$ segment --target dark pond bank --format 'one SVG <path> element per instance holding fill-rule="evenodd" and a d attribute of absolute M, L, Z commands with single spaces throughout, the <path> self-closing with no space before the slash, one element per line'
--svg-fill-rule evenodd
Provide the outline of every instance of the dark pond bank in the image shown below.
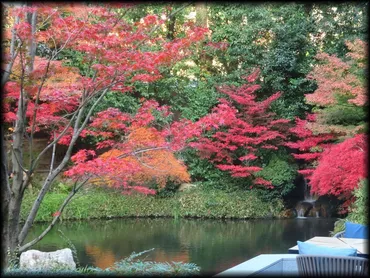
<path fill-rule="evenodd" d="M 58 229 L 74 244 L 77 250 L 78 259 L 81 266 L 91 265 L 104 268 L 112 266 L 114 262 L 122 259 L 133 253 L 155 248 L 152 252 L 145 254 L 141 259 L 163 262 L 168 261 L 178 261 L 195 263 L 201 267 L 202 273 L 215 274 L 238 264 L 260 254 L 287 253 L 289 248 L 295 245 L 297 240 L 303 241 L 315 236 L 329 236 L 329 231 L 333 230 L 335 218 L 306 218 L 304 219 L 265 220 L 217 220 L 173 219 L 124 219 L 65 222 L 59 224 L 39 243 L 32 248 L 44 251 L 54 251 L 58 249 L 69 247 L 65 239 L 63 239 Z M 47 224 L 35 224 L 29 238 L 36 236 L 45 228 Z"/>

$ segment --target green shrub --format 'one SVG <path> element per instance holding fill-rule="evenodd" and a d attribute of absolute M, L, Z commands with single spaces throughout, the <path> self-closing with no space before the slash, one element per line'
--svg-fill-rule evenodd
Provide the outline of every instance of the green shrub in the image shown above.
<path fill-rule="evenodd" d="M 283 207 L 282 203 L 278 200 L 272 200 L 267 203 L 258 198 L 254 191 L 247 191 L 239 190 L 229 193 L 219 190 L 190 190 L 184 192 L 179 199 L 180 205 L 180 212 L 181 216 L 201 217 L 220 218 L 239 218 L 243 219 L 252 218 L 278 217 Z"/>
<path fill-rule="evenodd" d="M 228 193 L 222 190 L 208 189 L 204 190 L 200 185 L 195 188 L 181 192 L 177 192 L 171 197 L 165 198 L 161 198 L 157 196 L 146 196 L 138 194 L 127 195 L 123 195 L 119 192 L 91 189 L 79 192 L 74 197 L 65 209 L 61 216 L 61 220 L 69 220 L 122 217 L 186 217 L 209 218 L 240 218 L 244 219 L 251 218 L 279 217 L 284 205 L 281 200 L 277 199 L 264 202 L 258 196 L 257 191 L 247 191 L 239 190 Z M 54 212 L 58 211 L 59 207 L 68 194 L 66 193 L 60 193 L 50 192 L 45 197 L 41 205 L 35 221 L 50 221 Z M 34 194 L 26 194 L 25 198 L 22 205 L 21 217 L 23 221 L 26 217 L 26 212 L 30 211 L 32 205 L 37 196 Z"/>
<path fill-rule="evenodd" d="M 347 218 L 349 221 L 365 225 L 368 225 L 368 206 L 369 202 L 368 189 L 369 189 L 368 185 L 368 181 L 369 180 L 365 179 L 361 181 L 360 180 L 359 186 L 358 188 L 354 190 L 354 196 L 357 198 L 351 208 L 350 212 Z"/>
<path fill-rule="evenodd" d="M 151 188 L 156 189 L 157 191 L 156 197 L 160 198 L 164 198 L 173 197 L 176 193 L 180 185 L 178 182 L 175 182 L 170 179 L 167 179 L 166 185 L 164 188 L 160 188 L 159 185 L 156 184 L 150 187 Z"/>
<path fill-rule="evenodd" d="M 233 191 L 236 189 L 245 187 L 246 179 L 237 178 L 231 177 L 229 173 L 221 170 L 215 167 L 211 162 L 206 159 L 200 158 L 195 149 L 186 149 L 181 153 L 180 158 L 184 161 L 188 168 L 188 171 L 191 176 L 191 180 L 196 183 L 201 182 L 203 187 L 212 190 L 223 190 L 228 192 Z"/>
<path fill-rule="evenodd" d="M 265 179 L 269 181 L 273 184 L 274 188 L 273 190 L 261 190 L 261 194 L 266 196 L 267 200 L 268 200 L 274 197 L 286 196 L 289 192 L 295 188 L 294 181 L 296 177 L 298 168 L 294 161 L 293 157 L 282 150 L 280 151 L 267 155 L 268 161 L 261 171 L 257 172 L 256 175 Z"/>
<path fill-rule="evenodd" d="M 330 107 L 325 108 L 323 111 L 323 116 L 327 124 L 342 125 L 357 125 L 362 122 L 366 121 L 366 111 L 364 107 L 360 107 L 355 105 L 349 105 L 348 102 L 349 99 L 353 98 L 353 96 L 349 97 L 344 95 L 338 95 L 336 96 L 338 104 Z"/>
<path fill-rule="evenodd" d="M 368 189 L 368 181 L 369 180 L 365 179 L 360 181 L 358 188 L 354 190 L 354 195 L 356 198 L 355 202 L 351 205 L 350 211 L 346 219 L 338 219 L 334 225 L 334 230 L 329 234 L 333 235 L 337 233 L 345 230 L 345 221 L 349 221 L 355 223 L 366 225 L 368 225 L 368 206 L 369 202 Z"/>

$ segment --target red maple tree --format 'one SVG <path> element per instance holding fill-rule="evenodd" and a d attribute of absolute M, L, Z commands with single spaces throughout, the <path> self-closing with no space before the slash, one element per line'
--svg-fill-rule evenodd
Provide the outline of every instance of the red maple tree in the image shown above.
<path fill-rule="evenodd" d="M 367 136 L 364 134 L 359 134 L 351 138 L 347 139 L 341 143 L 335 144 L 325 149 L 319 161 L 317 166 L 310 177 L 311 191 L 320 195 L 326 195 L 328 194 L 340 197 L 349 201 L 342 207 L 346 208 L 353 200 L 351 200 L 354 189 L 358 187 L 359 181 L 367 177 Z"/>
<path fill-rule="evenodd" d="M 338 102 L 337 96 L 343 96 L 348 97 L 348 103 L 363 107 L 367 103 L 366 90 L 366 82 L 357 74 L 351 69 L 364 69 L 366 64 L 367 54 L 367 43 L 358 39 L 353 42 L 347 41 L 346 44 L 349 50 L 346 56 L 350 59 L 347 62 L 339 58 L 334 55 L 330 55 L 326 53 L 320 53 L 315 56 L 319 63 L 319 64 L 315 66 L 307 78 L 315 79 L 318 85 L 317 89 L 314 93 L 305 95 L 307 102 L 313 104 L 324 107 L 332 105 Z"/>
<path fill-rule="evenodd" d="M 94 183 L 123 189 L 123 192 L 128 193 L 132 189 L 145 194 L 156 194 L 155 190 L 147 189 L 152 180 L 164 187 L 168 179 L 178 182 L 188 182 L 190 178 L 185 166 L 175 157 L 173 153 L 184 148 L 189 138 L 196 136 L 200 133 L 195 125 L 189 121 L 174 122 L 161 128 L 156 127 L 156 119 L 154 112 L 163 117 L 171 117 L 171 113 L 168 106 L 159 106 L 158 102 L 152 100 L 146 101 L 134 116 L 112 108 L 98 113 L 91 123 L 84 132 L 83 136 L 93 136 L 102 139 L 96 145 L 96 149 L 109 148 L 110 150 L 97 157 L 95 151 L 82 149 L 72 156 L 72 161 L 76 164 L 64 173 L 68 176 L 75 179 L 91 177 Z"/>
<path fill-rule="evenodd" d="M 366 87 L 364 80 L 363 70 L 365 66 L 367 44 L 359 39 L 352 42 L 345 42 L 348 48 L 347 61 L 342 60 L 335 56 L 322 53 L 317 55 L 318 63 L 308 77 L 317 80 L 318 88 L 314 93 L 306 95 L 307 102 L 315 105 L 315 114 L 308 114 L 305 120 L 296 119 L 296 126 L 290 130 L 298 139 L 285 144 L 291 148 L 296 149 L 300 152 L 292 156 L 306 162 L 303 169 L 298 171 L 308 178 L 311 188 L 311 192 L 320 195 L 331 194 L 345 200 L 340 212 L 345 213 L 353 199 L 353 191 L 358 185 L 360 180 L 366 177 L 366 165 L 364 155 L 367 149 L 365 142 L 367 136 L 358 133 L 363 131 L 364 124 L 360 122 L 357 126 L 341 124 L 342 123 L 332 124 L 327 118 L 327 111 L 339 111 L 347 107 L 352 107 L 353 111 L 359 111 L 368 103 L 365 95 Z"/>
<path fill-rule="evenodd" d="M 7 61 L 12 63 L 11 79 L 5 85 L 5 121 L 15 121 L 20 91 L 25 91 L 27 99 L 26 115 L 29 119 L 29 126 L 34 132 L 43 129 L 56 131 L 56 136 L 63 133 L 58 142 L 62 144 L 68 144 L 73 132 L 73 127 L 66 127 L 70 121 L 64 115 L 81 108 L 98 94 L 104 96 L 109 90 L 123 93 L 131 91 L 133 82 L 152 82 L 162 77 L 160 72 L 162 67 L 172 65 L 190 54 L 189 46 L 203 39 L 206 29 L 198 27 L 190 22 L 185 24 L 186 36 L 168 42 L 164 39 L 153 35 L 154 30 L 165 23 L 155 15 L 149 15 L 133 25 L 124 21 L 117 9 L 96 5 L 90 6 L 73 4 L 62 6 L 57 9 L 51 4 L 36 4 L 31 7 L 14 8 L 11 13 L 18 16 L 28 11 L 37 11 L 37 16 L 41 22 L 44 18 L 50 26 L 44 31 L 40 25 L 33 36 L 37 44 L 45 45 L 54 49 L 52 55 L 48 57 L 33 56 L 32 69 L 21 81 L 17 76 L 22 76 L 22 72 L 29 66 L 29 60 L 21 50 L 12 60 L 9 56 Z M 76 69 L 67 66 L 61 61 L 56 61 L 57 55 L 66 48 L 84 52 L 84 62 L 90 65 L 92 76 L 81 76 Z M 26 21 L 14 25 L 18 36 L 25 44 L 31 35 L 32 27 Z M 147 50 L 143 51 L 143 45 Z"/>
<path fill-rule="evenodd" d="M 184 142 L 180 135 L 186 133 L 187 122 L 179 122 L 166 129 L 151 132 L 169 140 L 153 142 L 158 145 L 125 144 L 125 138 L 116 132 L 126 132 L 126 122 L 131 120 L 130 126 L 144 126 L 151 121 L 149 110 L 164 110 L 153 103 L 143 104 L 142 111 L 134 118 L 111 109 L 100 113 L 101 119 L 93 120 L 91 127 L 87 130 L 96 107 L 109 92 L 125 93 L 131 91 L 136 82 L 152 82 L 162 77 L 161 71 L 191 54 L 191 46 L 202 41 L 208 29 L 196 26 L 192 21 L 184 23 L 184 36 L 168 41 L 155 31 L 159 28 L 165 28 L 166 23 L 159 16 L 151 14 L 134 23 L 126 21 L 124 16 L 129 10 L 131 5 L 123 4 L 60 4 L 41 3 L 6 5 L 6 21 L 3 41 L 4 53 L 2 83 L 5 93 L 2 115 L 7 123 L 7 134 L 11 139 L 12 180 L 5 179 L 6 189 L 2 202 L 5 208 L 6 246 L 13 252 L 18 245 L 20 253 L 37 242 L 51 229 L 60 216 L 56 215 L 49 227 L 38 237 L 27 243 L 23 244 L 44 198 L 56 177 L 66 169 L 70 160 L 74 146 L 80 137 L 96 134 L 104 141 L 96 147 L 115 147 L 126 155 L 137 155 L 141 148 L 165 148 L 170 152 L 182 149 Z M 25 191 L 40 160 L 48 150 L 52 150 L 50 169 L 24 223 L 20 222 L 20 207 Z M 82 56 L 85 69 L 84 74 L 68 65 L 68 60 L 59 60 L 66 49 L 79 52 Z M 50 142 L 40 153 L 34 154 L 33 146 L 35 134 L 40 131 L 50 133 Z M 84 172 L 76 182 L 71 193 L 57 211 L 61 213 L 72 197 L 91 177 Z M 67 146 L 65 154 L 60 163 L 54 163 L 56 144 L 63 144 Z M 91 151 L 85 150 L 76 154 L 72 159 L 78 164 L 95 154 Z M 25 162 L 23 144 L 26 137 L 28 141 L 30 158 Z M 96 166 L 106 167 L 106 171 L 114 170 L 105 163 L 96 159 Z M 124 170 L 128 168 L 117 161 L 116 166 Z M 9 177 L 6 168 L 3 175 Z M 77 171 L 78 166 L 71 169 Z"/>
<path fill-rule="evenodd" d="M 336 134 L 331 132 L 316 134 L 309 128 L 309 123 L 315 122 L 316 118 L 316 114 L 307 114 L 305 119 L 296 118 L 295 122 L 295 126 L 289 129 L 290 135 L 290 140 L 285 143 L 284 145 L 292 149 L 296 149 L 299 153 L 292 153 L 293 157 L 306 163 L 303 165 L 303 169 L 297 171 L 305 177 L 309 179 L 311 175 L 315 170 L 316 165 L 318 160 L 322 156 L 323 152 L 327 147 L 331 145 L 333 141 L 337 138 Z"/>
<path fill-rule="evenodd" d="M 358 114 L 367 104 L 367 99 L 366 92 L 367 88 L 365 67 L 367 58 L 367 43 L 358 39 L 352 42 L 347 41 L 348 52 L 345 59 L 341 59 L 333 55 L 329 55 L 326 53 L 319 53 L 316 57 L 318 64 L 314 66 L 307 78 L 314 79 L 317 83 L 317 89 L 311 94 L 306 94 L 306 99 L 308 103 L 315 105 L 316 120 L 309 123 L 308 128 L 317 134 L 332 131 L 337 134 L 341 134 L 342 139 L 353 137 L 356 133 L 363 132 L 364 128 L 364 124 L 350 125 L 341 122 L 335 119 L 339 116 L 335 111 L 344 110 L 342 114 Z"/>
<path fill-rule="evenodd" d="M 297 118 L 296 125 L 289 130 L 293 136 L 290 141 L 285 143 L 287 147 L 298 150 L 298 153 L 291 154 L 298 160 L 303 161 L 302 168 L 299 172 L 307 179 L 310 186 L 311 193 L 322 195 L 331 195 L 336 196 L 346 201 L 339 208 L 339 213 L 346 213 L 350 204 L 355 200 L 352 195 L 354 190 L 358 185 L 360 180 L 367 177 L 365 155 L 367 151 L 366 138 L 365 134 L 358 134 L 353 137 L 347 138 L 343 142 L 337 143 L 339 137 L 343 132 L 336 133 L 329 129 L 325 132 L 323 127 L 321 133 L 313 133 L 311 123 L 315 124 L 316 119 L 315 114 L 308 114 L 305 120 Z"/>
<path fill-rule="evenodd" d="M 228 171 L 234 177 L 250 177 L 255 185 L 262 185 L 271 188 L 272 183 L 259 177 L 255 177 L 253 174 L 263 169 L 258 164 L 259 149 L 271 149 L 276 150 L 286 139 L 289 120 L 285 119 L 277 119 L 275 113 L 269 111 L 271 103 L 279 97 L 281 93 L 276 93 L 266 99 L 261 101 L 257 101 L 256 91 L 261 87 L 253 82 L 259 77 L 259 70 L 255 70 L 251 75 L 242 77 L 247 83 L 239 87 L 233 86 L 222 86 L 217 89 L 221 92 L 229 97 L 219 99 L 219 103 L 210 113 L 199 120 L 197 124 L 203 128 L 202 136 L 197 141 L 192 143 L 193 147 L 199 150 L 201 156 L 208 159 L 220 169 L 224 171 Z"/>

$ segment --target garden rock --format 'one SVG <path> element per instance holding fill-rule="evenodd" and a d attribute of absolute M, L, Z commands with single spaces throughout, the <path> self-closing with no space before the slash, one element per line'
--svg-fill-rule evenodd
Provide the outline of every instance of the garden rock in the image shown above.
<path fill-rule="evenodd" d="M 31 250 L 24 252 L 20 255 L 20 269 L 25 270 L 76 270 L 76 264 L 73 259 L 72 251 L 68 248 L 63 249 L 53 252 L 43 252 L 36 250 Z"/>
<path fill-rule="evenodd" d="M 294 209 L 287 209 L 282 212 L 282 217 L 285 218 L 293 218 L 297 217 L 297 211 Z"/>
<path fill-rule="evenodd" d="M 183 183 L 183 185 L 182 183 L 178 189 L 179 192 L 180 190 L 180 192 L 185 190 L 189 190 L 188 189 L 196 187 L 196 185 L 194 184 L 187 183 Z"/>

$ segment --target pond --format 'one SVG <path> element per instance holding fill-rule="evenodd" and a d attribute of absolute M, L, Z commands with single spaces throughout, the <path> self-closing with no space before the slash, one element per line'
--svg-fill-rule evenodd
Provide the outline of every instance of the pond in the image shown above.
<path fill-rule="evenodd" d="M 139 258 L 161 262 L 172 261 L 192 262 L 200 266 L 203 274 L 215 274 L 234 266 L 260 254 L 287 253 L 289 248 L 296 245 L 297 240 L 304 241 L 315 236 L 329 236 L 329 231 L 333 230 L 335 218 L 313 218 L 274 220 L 227 220 L 171 219 L 166 218 L 154 219 L 129 219 L 98 220 L 61 222 L 40 242 L 32 248 L 44 251 L 55 251 L 56 249 L 69 248 L 67 241 L 60 233 L 70 240 L 76 248 L 79 262 L 81 266 L 92 265 L 103 269 L 112 266 L 115 262 L 128 256 L 133 252 L 139 252 L 153 248 L 155 249 Z M 37 235 L 46 228 L 47 224 L 35 224 L 28 239 Z"/>

